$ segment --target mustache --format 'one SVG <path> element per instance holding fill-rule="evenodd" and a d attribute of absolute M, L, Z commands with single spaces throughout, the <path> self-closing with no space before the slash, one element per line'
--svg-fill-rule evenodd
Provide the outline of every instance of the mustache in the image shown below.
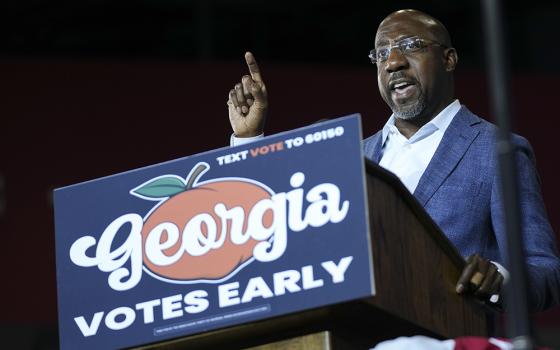
<path fill-rule="evenodd" d="M 399 79 L 403 78 L 408 80 L 416 82 L 416 79 L 413 78 L 408 76 L 404 71 L 397 71 L 393 73 L 391 73 L 390 77 L 389 82 Z"/>

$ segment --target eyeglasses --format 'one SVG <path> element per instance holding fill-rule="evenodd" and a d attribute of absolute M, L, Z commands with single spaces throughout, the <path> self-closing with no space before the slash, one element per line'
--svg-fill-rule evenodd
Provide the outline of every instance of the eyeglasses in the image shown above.
<path fill-rule="evenodd" d="M 401 51 L 402 54 L 407 55 L 412 54 L 421 50 L 429 46 L 436 45 L 441 46 L 445 48 L 446 46 L 440 43 L 433 41 L 416 37 L 410 37 L 397 41 L 394 45 L 384 46 L 371 50 L 368 56 L 373 64 L 385 62 L 388 58 L 392 49 L 397 48 Z"/>

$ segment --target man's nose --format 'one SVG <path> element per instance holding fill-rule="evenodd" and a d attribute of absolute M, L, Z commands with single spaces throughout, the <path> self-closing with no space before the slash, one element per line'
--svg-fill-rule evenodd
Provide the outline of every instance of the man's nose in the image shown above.
<path fill-rule="evenodd" d="M 385 63 L 385 67 L 386 71 L 390 73 L 401 70 L 407 68 L 409 63 L 407 58 L 398 47 L 394 47 L 396 48 L 391 49 Z"/>

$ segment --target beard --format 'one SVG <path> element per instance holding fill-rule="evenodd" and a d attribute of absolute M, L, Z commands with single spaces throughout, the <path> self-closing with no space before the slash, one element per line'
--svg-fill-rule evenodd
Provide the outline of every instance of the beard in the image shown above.
<path fill-rule="evenodd" d="M 395 117 L 402 120 L 413 120 L 420 117 L 425 110 L 427 105 L 426 100 L 422 92 L 417 99 L 413 104 L 404 106 L 399 106 L 395 104 L 391 99 L 390 102 L 390 107 Z"/>

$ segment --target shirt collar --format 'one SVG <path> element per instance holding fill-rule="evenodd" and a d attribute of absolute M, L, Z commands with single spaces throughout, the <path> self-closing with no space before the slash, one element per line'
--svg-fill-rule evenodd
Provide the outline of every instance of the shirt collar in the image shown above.
<path fill-rule="evenodd" d="M 413 135 L 409 141 L 413 142 L 421 139 L 429 135 L 439 129 L 444 133 L 454 117 L 460 109 L 461 105 L 458 99 L 456 99 L 451 103 L 429 122 L 423 126 Z M 395 125 L 395 117 L 393 113 L 382 129 L 382 144 L 384 145 L 392 129 L 393 130 L 399 132 Z"/>

